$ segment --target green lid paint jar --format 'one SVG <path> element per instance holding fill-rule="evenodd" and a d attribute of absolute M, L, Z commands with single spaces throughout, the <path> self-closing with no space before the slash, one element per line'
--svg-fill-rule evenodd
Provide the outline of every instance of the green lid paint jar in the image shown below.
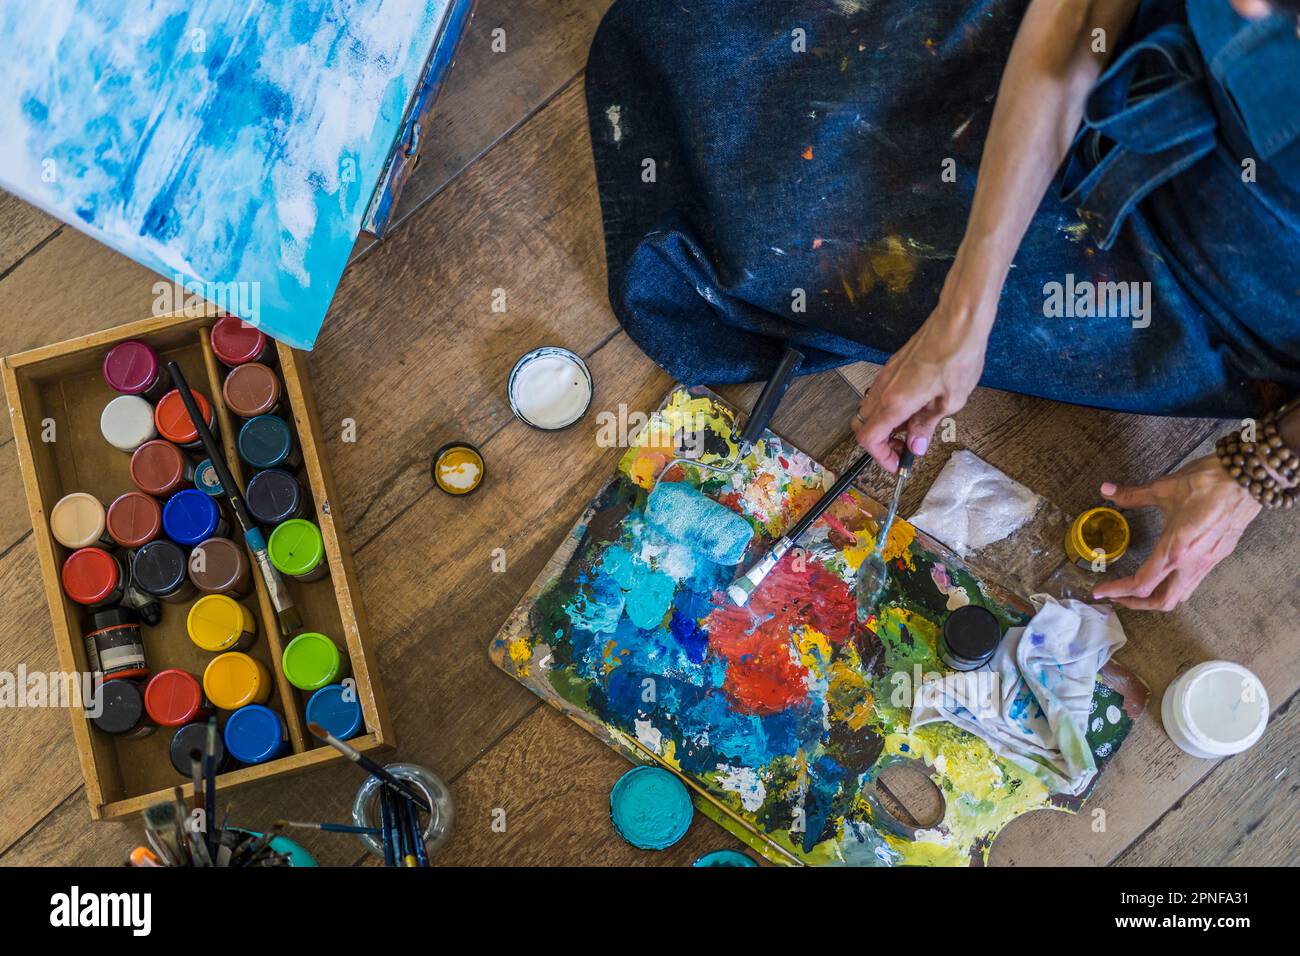
<path fill-rule="evenodd" d="M 277 570 L 300 581 L 307 582 L 320 580 L 328 574 L 321 531 L 313 522 L 303 519 L 291 519 L 280 524 L 272 532 L 268 542 L 268 551 L 271 562 Z"/>
<path fill-rule="evenodd" d="M 282 654 L 281 664 L 284 675 L 292 685 L 302 690 L 313 691 L 337 682 L 348 673 L 348 660 L 340 652 L 336 644 L 326 635 L 315 632 L 305 632 L 294 638 L 285 648 Z"/>

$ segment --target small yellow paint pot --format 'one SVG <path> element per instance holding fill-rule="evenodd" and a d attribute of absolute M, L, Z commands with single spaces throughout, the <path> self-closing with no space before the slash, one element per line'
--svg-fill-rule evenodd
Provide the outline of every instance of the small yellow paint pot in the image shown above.
<path fill-rule="evenodd" d="M 1119 511 L 1108 507 L 1096 507 L 1083 512 L 1073 522 L 1065 537 L 1065 549 L 1071 561 L 1085 570 L 1103 571 L 1126 553 L 1130 540 L 1130 529 L 1127 521 Z"/>
<path fill-rule="evenodd" d="M 442 447 L 435 453 L 432 464 L 433 479 L 439 489 L 454 496 L 467 495 L 476 490 L 482 483 L 486 470 L 484 458 L 477 448 L 467 443 L 452 443 Z"/>
<path fill-rule="evenodd" d="M 257 630 L 256 619 L 246 606 L 225 595 L 209 594 L 199 599 L 191 608 L 187 617 L 187 630 L 193 643 L 201 649 L 211 653 L 219 653 L 246 650 L 253 644 Z"/>
<path fill-rule="evenodd" d="M 270 699 L 272 688 L 271 674 L 262 663 L 247 655 L 239 652 L 223 653 L 211 661 L 204 672 L 203 682 L 205 694 L 211 703 L 219 709 L 232 711 L 253 703 L 263 704 Z"/>

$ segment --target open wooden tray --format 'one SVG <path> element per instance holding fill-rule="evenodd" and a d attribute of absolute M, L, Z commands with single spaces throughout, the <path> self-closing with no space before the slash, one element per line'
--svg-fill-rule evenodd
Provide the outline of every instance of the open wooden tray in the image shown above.
<path fill-rule="evenodd" d="M 128 472 L 129 456 L 108 445 L 98 429 L 101 409 L 115 394 L 103 380 L 101 366 L 107 349 L 126 339 L 141 339 L 181 367 L 191 385 L 213 401 L 226 458 L 239 482 L 249 477 L 235 450 L 236 420 L 220 401 L 224 369 L 211 350 L 207 332 L 216 316 L 171 315 L 147 320 L 4 358 L 3 376 L 59 660 L 63 672 L 80 674 L 88 671 L 83 636 L 87 612 L 64 595 L 59 572 L 68 552 L 51 537 L 48 520 L 49 509 L 65 494 L 84 490 L 107 503 L 133 487 Z M 334 501 L 332 476 L 321 453 L 323 444 L 313 396 L 300 353 L 277 342 L 279 370 L 304 460 L 299 477 L 310 491 L 314 515 L 323 535 L 330 576 L 311 584 L 289 579 L 287 585 L 303 617 L 304 629 L 325 632 L 346 652 L 364 719 L 364 732 L 350 741 L 361 752 L 394 745 L 366 631 L 352 557 Z M 73 732 L 93 819 L 112 819 L 138 814 L 151 804 L 170 797 L 170 788 L 181 784 L 188 798 L 193 790 L 174 770 L 168 758 L 169 727 L 141 739 L 115 738 L 89 725 L 79 704 L 71 709 Z M 308 695 L 289 684 L 279 667 L 282 648 L 293 635 L 282 635 L 262 581 L 254 571 L 257 593 L 243 602 L 258 611 L 258 639 L 249 653 L 267 665 L 278 686 L 267 705 L 282 715 L 288 731 L 292 753 L 276 760 L 220 775 L 221 790 L 318 766 L 342 756 L 306 733 L 304 709 Z M 144 631 L 152 671 L 175 667 L 200 675 L 211 657 L 189 641 L 184 623 L 189 604 L 164 603 L 161 624 Z"/>

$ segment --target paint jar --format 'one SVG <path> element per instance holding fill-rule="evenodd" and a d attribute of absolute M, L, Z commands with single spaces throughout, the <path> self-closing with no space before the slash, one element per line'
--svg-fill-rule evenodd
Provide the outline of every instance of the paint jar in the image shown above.
<path fill-rule="evenodd" d="M 248 482 L 245 492 L 245 504 L 252 518 L 260 524 L 271 527 L 292 519 L 301 517 L 304 511 L 304 498 L 301 486 L 297 479 L 288 472 L 277 468 L 257 472 Z"/>
<path fill-rule="evenodd" d="M 194 749 L 206 754 L 208 729 L 206 722 L 190 723 L 179 728 L 172 737 L 169 747 L 169 758 L 172 765 L 177 772 L 187 779 L 192 779 L 191 753 Z M 214 755 L 217 773 L 227 772 L 235 768 L 235 762 L 226 751 L 222 734 L 218 733 L 215 740 Z"/>
<path fill-rule="evenodd" d="M 132 453 L 143 444 L 157 437 L 153 407 L 141 397 L 132 395 L 121 395 L 107 403 L 102 411 L 100 421 L 101 434 L 110 445 L 125 453 Z"/>
<path fill-rule="evenodd" d="M 257 469 L 282 468 L 292 471 L 301 467 L 302 459 L 289 426 L 284 419 L 273 415 L 263 415 L 246 421 L 240 430 L 237 443 L 240 456 L 250 466 Z"/>
<path fill-rule="evenodd" d="M 262 663 L 241 652 L 232 652 L 219 655 L 208 664 L 203 677 L 203 687 L 209 701 L 219 709 L 232 711 L 253 703 L 264 703 L 270 699 L 273 685 L 270 673 Z"/>
<path fill-rule="evenodd" d="M 585 362 L 576 353 L 561 347 L 542 347 L 527 353 L 516 363 L 509 377 L 508 392 L 510 407 L 519 420 L 534 428 L 551 431 L 567 428 L 582 418 L 590 407 L 594 391 L 593 379 Z"/>
<path fill-rule="evenodd" d="M 194 450 L 203 448 L 196 428 L 186 408 L 179 391 L 174 389 L 165 394 L 156 406 L 154 415 L 156 428 L 161 437 L 183 448 Z M 191 393 L 211 433 L 217 434 L 217 425 L 213 407 L 205 397 L 195 390 L 191 389 Z"/>
<path fill-rule="evenodd" d="M 107 352 L 102 367 L 103 376 L 107 384 L 115 391 L 125 395 L 139 396 L 151 403 L 157 402 L 169 389 L 168 380 L 156 351 L 146 343 L 138 340 L 127 340 L 116 345 Z"/>
<path fill-rule="evenodd" d="M 218 654 L 235 651 L 247 651 L 255 641 L 257 631 L 256 620 L 251 611 L 241 603 L 223 594 L 207 594 L 194 603 L 187 616 L 187 631 L 193 643 L 202 650 Z"/>
<path fill-rule="evenodd" d="M 110 547 L 114 542 L 107 532 L 105 508 L 95 496 L 81 492 L 75 492 L 61 498 L 50 510 L 50 525 L 51 533 L 58 543 L 72 550 L 94 546 Z"/>
<path fill-rule="evenodd" d="M 685 786 L 674 774 L 660 767 L 646 765 L 636 767 L 625 773 L 616 783 L 610 796 L 610 814 L 615 829 L 628 843 L 640 849 L 662 850 L 678 842 L 688 830 L 695 814 L 690 795 Z"/>
<path fill-rule="evenodd" d="M 104 679 L 134 679 L 148 677 L 149 666 L 139 618 L 134 611 L 126 608 L 111 608 L 96 612 L 91 617 L 91 629 L 84 637 L 87 659 L 87 666 L 90 672 L 103 675 Z"/>
<path fill-rule="evenodd" d="M 116 554 L 125 572 L 126 580 L 121 606 L 136 611 L 147 626 L 156 626 L 161 622 L 162 611 L 157 599 L 140 588 L 134 580 L 133 560 L 134 552 L 129 551 Z"/>
<path fill-rule="evenodd" d="M 124 598 L 128 577 L 126 570 L 119 559 L 113 554 L 100 547 L 87 547 L 75 551 L 64 563 L 61 573 L 63 587 L 68 597 L 77 603 L 93 609 L 105 608 L 119 603 Z"/>
<path fill-rule="evenodd" d="M 421 818 L 424 823 L 423 836 L 429 856 L 434 856 L 447 842 L 455 826 L 455 808 L 450 789 L 440 776 L 427 768 L 410 763 L 394 763 L 385 765 L 385 769 L 400 780 L 411 784 L 424 795 L 433 812 L 427 814 L 421 813 Z M 378 828 L 381 823 L 379 792 L 383 784 L 377 777 L 369 776 L 356 793 L 352 810 L 352 819 L 356 826 Z M 374 834 L 357 834 L 359 839 L 372 854 L 382 859 L 384 854 L 382 843 Z"/>
<path fill-rule="evenodd" d="M 282 388 L 279 378 L 274 371 L 265 365 L 255 362 L 235 366 L 227 375 L 223 384 L 223 395 L 227 408 L 234 414 L 242 418 L 249 419 L 268 414 L 275 414 L 279 411 Z"/>
<path fill-rule="evenodd" d="M 115 543 L 125 548 L 135 549 L 157 538 L 162 530 L 162 511 L 156 499 L 140 492 L 127 492 L 113 501 L 106 512 L 106 526 L 108 534 Z"/>
<path fill-rule="evenodd" d="M 448 443 L 435 453 L 432 463 L 432 476 L 435 484 L 440 490 L 453 495 L 469 495 L 482 484 L 486 470 L 484 458 L 477 448 L 465 443 Z"/>
<path fill-rule="evenodd" d="M 1269 716 L 1268 696 L 1257 676 L 1241 665 L 1221 660 L 1213 660 L 1195 666 L 1177 677 L 1166 690 L 1161 705 L 1162 720 L 1166 731 L 1175 744 L 1191 755 L 1205 759 L 1219 758 L 1243 752 L 1258 742 L 1266 728 Z"/>
<path fill-rule="evenodd" d="M 147 683 L 144 694 L 144 705 L 149 716 L 158 726 L 177 727 L 208 718 L 209 709 L 198 680 L 192 675 L 180 669 L 168 669 L 159 672 Z"/>
<path fill-rule="evenodd" d="M 305 519 L 292 519 L 278 525 L 272 532 L 267 544 L 269 559 L 278 571 L 304 582 L 320 580 L 328 574 L 321 532 L 315 524 Z"/>
<path fill-rule="evenodd" d="M 739 851 L 728 849 L 722 849 L 703 854 L 692 863 L 692 867 L 704 868 L 709 867 L 722 867 L 753 868 L 758 867 L 758 863 L 747 855 Z"/>
<path fill-rule="evenodd" d="M 952 612 L 945 621 L 939 649 L 942 661 L 956 671 L 972 671 L 987 665 L 1002 640 L 1001 624 L 992 612 L 978 605 L 965 605 Z"/>
<path fill-rule="evenodd" d="M 225 365 L 234 367 L 248 362 L 269 363 L 274 361 L 276 355 L 274 343 L 261 331 L 247 322 L 234 316 L 222 316 L 215 321 L 210 333 L 210 340 L 215 356 Z"/>
<path fill-rule="evenodd" d="M 90 710 L 99 710 L 99 716 L 89 718 L 92 724 L 105 733 L 128 739 L 135 739 L 147 736 L 156 729 L 145 709 L 142 690 L 136 682 L 122 679 L 106 680 L 93 690 Z"/>
<path fill-rule="evenodd" d="M 1065 549 L 1070 560 L 1083 570 L 1103 571 L 1124 555 L 1130 543 L 1130 529 L 1127 521 L 1119 511 L 1108 507 L 1096 507 L 1083 512 L 1073 522 L 1066 534 Z"/>
<path fill-rule="evenodd" d="M 278 714 L 261 704 L 251 704 L 236 710 L 227 720 L 224 730 L 224 740 L 226 749 L 237 762 L 248 765 L 264 763 L 289 753 L 289 744 L 284 724 Z"/>
<path fill-rule="evenodd" d="M 188 577 L 186 555 L 174 542 L 162 538 L 147 543 L 136 550 L 132 559 L 132 578 L 135 586 L 145 593 L 160 600 L 175 603 L 183 603 L 192 599 L 196 592 Z"/>
<path fill-rule="evenodd" d="M 132 455 L 130 466 L 130 478 L 141 492 L 163 499 L 192 484 L 194 473 L 193 463 L 177 446 L 168 441 L 159 439 L 145 443 Z"/>
<path fill-rule="evenodd" d="M 188 564 L 188 571 L 190 579 L 198 590 L 206 594 L 218 594 L 233 598 L 246 597 L 251 591 L 251 566 L 244 547 L 227 538 L 213 537 L 201 543 L 191 552 Z"/>
<path fill-rule="evenodd" d="M 317 724 L 338 739 L 346 741 L 361 732 L 363 725 L 363 714 L 355 687 L 333 684 L 316 690 L 309 699 L 305 709 L 307 722 Z"/>
<path fill-rule="evenodd" d="M 203 458 L 195 468 L 193 481 L 196 488 L 214 498 L 224 497 L 224 492 L 220 478 L 216 469 L 209 458 Z"/>
<path fill-rule="evenodd" d="M 176 543 L 188 548 L 193 547 L 210 537 L 224 537 L 230 532 L 230 523 L 225 519 L 217 500 L 193 488 L 179 491 L 167 501 L 163 508 L 163 525 L 165 533 Z"/>
<path fill-rule="evenodd" d="M 335 682 L 348 673 L 348 661 L 329 637 L 315 632 L 306 632 L 295 637 L 284 649 L 281 660 L 282 671 L 292 685 L 303 690 L 316 690 Z"/>

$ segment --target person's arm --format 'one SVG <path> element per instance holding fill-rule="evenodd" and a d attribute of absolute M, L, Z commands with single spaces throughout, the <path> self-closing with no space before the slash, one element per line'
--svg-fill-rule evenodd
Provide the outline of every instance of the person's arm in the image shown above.
<path fill-rule="evenodd" d="M 912 339 L 889 360 L 862 403 L 852 425 L 860 443 L 886 470 L 896 470 L 899 456 L 890 443 L 891 436 L 906 426 L 908 446 L 916 455 L 924 454 L 939 420 L 962 409 L 982 373 L 985 350 L 1004 283 L 1019 245 L 1080 124 L 1085 99 L 1137 5 L 1137 0 L 1032 0 L 1020 27 L 1001 81 L 965 234 L 943 288 L 938 306 Z M 1106 53 L 1093 52 L 1094 30 L 1103 29 Z"/>

